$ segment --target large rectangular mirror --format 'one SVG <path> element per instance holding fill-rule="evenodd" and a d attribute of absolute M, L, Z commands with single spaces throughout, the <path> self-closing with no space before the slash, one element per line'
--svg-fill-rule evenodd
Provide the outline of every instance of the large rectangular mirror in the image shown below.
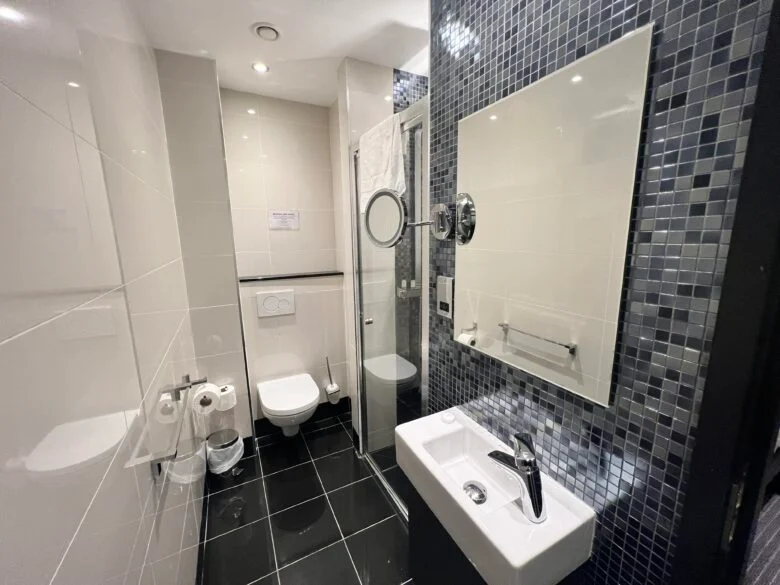
<path fill-rule="evenodd" d="M 608 404 L 610 392 L 640 134 L 653 26 L 647 26 L 474 114 L 459 121 L 457 192 L 470 194 L 476 206 L 477 222 L 473 239 L 456 250 L 454 335 L 459 341 L 600 404 Z"/>

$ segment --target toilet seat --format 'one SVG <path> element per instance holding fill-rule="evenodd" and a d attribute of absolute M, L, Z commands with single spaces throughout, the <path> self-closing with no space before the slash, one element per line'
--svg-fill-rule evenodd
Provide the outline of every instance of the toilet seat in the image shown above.
<path fill-rule="evenodd" d="M 320 392 L 317 385 L 309 374 L 301 374 L 258 383 L 257 388 L 262 411 L 267 415 L 276 416 L 294 415 L 316 407 L 320 399 Z"/>
<path fill-rule="evenodd" d="M 379 380 L 386 383 L 401 384 L 409 383 L 415 379 L 417 375 L 417 369 L 414 365 L 404 358 L 396 354 L 386 354 L 364 360 L 364 366 L 369 373 Z"/>

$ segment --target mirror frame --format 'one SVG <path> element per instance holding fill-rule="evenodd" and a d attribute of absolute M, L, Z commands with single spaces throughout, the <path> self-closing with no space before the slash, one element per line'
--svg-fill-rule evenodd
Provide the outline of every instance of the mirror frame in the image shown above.
<path fill-rule="evenodd" d="M 408 212 L 406 204 L 401 194 L 393 190 L 383 188 L 376 191 L 368 200 L 364 214 L 364 223 L 366 234 L 370 241 L 376 246 L 380 248 L 391 248 L 397 245 L 404 235 L 408 224 Z M 369 220 L 370 213 L 373 206 L 381 197 L 387 197 L 388 195 L 398 207 L 400 219 L 398 227 L 392 237 L 386 240 L 380 240 L 375 237 L 371 230 Z"/>

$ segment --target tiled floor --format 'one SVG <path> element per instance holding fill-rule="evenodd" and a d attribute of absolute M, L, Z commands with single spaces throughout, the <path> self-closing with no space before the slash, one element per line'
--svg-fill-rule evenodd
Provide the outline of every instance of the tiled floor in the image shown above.
<path fill-rule="evenodd" d="M 407 495 L 412 487 L 408 479 L 398 465 L 396 459 L 395 446 L 391 446 L 370 453 L 375 462 L 380 469 L 382 474 L 399 497 L 405 502 L 409 499 Z"/>
<path fill-rule="evenodd" d="M 404 525 L 366 464 L 357 457 L 352 447 L 351 426 L 348 415 L 309 422 L 295 438 L 285 438 L 278 433 L 259 438 L 259 455 L 246 458 L 227 476 L 209 476 L 206 521 L 201 551 L 202 559 L 201 585 L 411 585 L 408 569 L 408 535 Z"/>

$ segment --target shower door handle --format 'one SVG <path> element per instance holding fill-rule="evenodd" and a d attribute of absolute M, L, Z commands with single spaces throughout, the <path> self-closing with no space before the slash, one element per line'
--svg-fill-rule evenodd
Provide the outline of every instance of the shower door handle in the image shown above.
<path fill-rule="evenodd" d="M 372 325 L 374 321 L 373 318 L 367 318 L 364 320 L 364 324 L 367 325 Z"/>

